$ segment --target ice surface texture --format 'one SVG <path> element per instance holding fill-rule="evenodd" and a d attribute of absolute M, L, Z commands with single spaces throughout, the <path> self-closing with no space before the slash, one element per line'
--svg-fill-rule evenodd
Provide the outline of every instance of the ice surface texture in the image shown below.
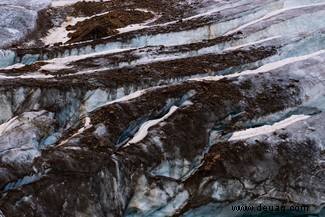
<path fill-rule="evenodd" d="M 53 42 L 51 33 L 58 33 L 71 21 L 82 20 L 88 17 L 67 18 L 60 28 L 50 30 L 43 48 L 13 48 L 0 51 L 0 216 L 121 216 L 136 217 L 181 216 L 188 217 L 204 216 L 235 217 L 273 214 L 257 212 L 245 213 L 231 211 L 232 205 L 309 206 L 308 213 L 293 213 L 289 215 L 324 216 L 325 194 L 324 178 L 325 148 L 325 24 L 324 19 L 325 5 L 323 0 L 235 0 L 229 1 L 195 0 L 150 2 L 146 1 L 112 1 L 110 8 L 147 10 L 153 12 L 155 18 L 147 22 L 127 26 L 114 36 L 69 44 L 53 44 L 63 40 L 67 32 L 60 33 Z M 0 1 L 0 41 L 5 45 L 22 37 L 34 26 L 38 11 L 49 6 L 49 1 L 17 1 Z M 51 4 L 57 9 L 64 4 L 68 9 L 74 1 L 56 1 Z M 91 4 L 110 4 L 106 1 Z"/>

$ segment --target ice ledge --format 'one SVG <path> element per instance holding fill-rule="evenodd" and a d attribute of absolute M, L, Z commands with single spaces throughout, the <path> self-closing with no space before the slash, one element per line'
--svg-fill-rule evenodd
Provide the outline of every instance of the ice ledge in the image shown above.
<path fill-rule="evenodd" d="M 242 140 L 260 135 L 264 134 L 268 134 L 280 129 L 285 128 L 295 123 L 309 118 L 311 116 L 303 115 L 292 115 L 292 116 L 286 119 L 272 125 L 265 125 L 260 127 L 247 129 L 242 131 L 235 132 L 230 138 L 228 141 L 241 140 Z"/>

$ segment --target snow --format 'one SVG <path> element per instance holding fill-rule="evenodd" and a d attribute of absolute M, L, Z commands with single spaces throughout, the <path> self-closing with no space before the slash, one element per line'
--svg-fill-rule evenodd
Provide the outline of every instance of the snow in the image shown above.
<path fill-rule="evenodd" d="M 162 117 L 158 119 L 148 121 L 143 124 L 138 131 L 134 136 L 124 147 L 126 147 L 132 144 L 139 142 L 144 139 L 147 135 L 148 133 L 148 129 L 153 126 L 158 124 L 159 123 L 163 121 L 173 114 L 178 108 L 177 106 L 172 106 L 167 114 Z"/>
<path fill-rule="evenodd" d="M 313 40 L 315 45 L 307 48 L 309 52 L 316 51 L 320 49 L 325 48 L 322 44 L 316 43 L 322 41 L 322 38 L 318 39 L 312 32 L 309 37 L 305 34 L 303 35 L 299 34 L 292 37 L 274 36 L 253 42 L 247 43 L 247 39 L 243 39 L 239 40 L 215 45 L 201 49 L 195 52 L 191 51 L 187 52 L 177 53 L 160 55 L 156 55 L 153 53 L 149 53 L 145 55 L 140 56 L 140 59 L 130 63 L 122 63 L 117 66 L 103 67 L 99 69 L 93 70 L 86 70 L 76 73 L 81 75 L 86 74 L 97 72 L 105 71 L 117 67 L 122 67 L 125 65 L 132 65 L 132 66 L 150 63 L 164 61 L 173 60 L 212 53 L 214 54 L 232 51 L 236 49 L 248 48 L 250 46 L 266 46 L 275 45 L 273 46 L 288 44 L 288 46 L 283 48 L 282 50 L 281 56 L 275 56 L 271 59 L 261 60 L 266 63 L 272 61 L 283 58 L 308 53 L 306 49 L 294 49 L 294 46 L 302 46 L 303 41 L 307 41 Z M 297 51 L 293 54 L 292 51 Z"/>
<path fill-rule="evenodd" d="M 325 5 L 324 3 L 319 3 L 321 4 L 312 4 L 300 6 L 290 7 L 284 8 L 274 11 L 271 12 L 267 14 L 261 18 L 254 20 L 243 25 L 237 28 L 226 33 L 225 35 L 230 35 L 235 33 L 245 28 L 254 24 L 256 24 L 262 21 L 280 14 L 290 10 L 299 9 L 310 7 L 314 7 L 321 6 Z"/>
<path fill-rule="evenodd" d="M 73 26 L 79 22 L 81 22 L 87 19 L 88 19 L 99 16 L 109 13 L 110 12 L 106 12 L 98 14 L 92 16 L 84 17 L 67 17 L 65 22 L 64 22 L 58 27 L 53 28 L 49 30 L 49 32 L 47 36 L 41 39 L 42 40 L 44 44 L 48 45 L 61 42 L 63 43 L 67 42 L 70 38 L 68 36 L 69 33 L 74 31 L 70 31 L 66 30 L 66 27 L 70 25 L 71 26 Z"/>
<path fill-rule="evenodd" d="M 80 18 L 68 17 L 66 21 L 62 23 L 60 27 L 58 27 L 51 29 L 46 37 L 41 39 L 42 41 L 45 45 L 52 44 L 60 42 L 64 43 L 68 41 L 69 39 L 68 34 L 72 31 L 67 31 L 66 28 L 67 26 L 72 25 L 72 26 L 76 24 L 77 22 L 85 20 L 87 18 Z"/>
<path fill-rule="evenodd" d="M 78 2 L 84 1 L 82 0 L 53 0 L 51 6 L 54 7 L 58 7 L 65 6 L 77 3 Z M 92 2 L 90 1 L 98 2 L 101 0 L 86 0 L 86 2 Z M 108 0 L 103 0 L 106 1 L 110 1 Z"/>
<path fill-rule="evenodd" d="M 147 10 L 141 9 L 137 9 L 138 11 L 149 12 L 153 14 L 154 14 L 154 16 L 153 18 L 142 23 L 136 24 L 132 24 L 122 28 L 119 28 L 117 29 L 119 33 L 123 33 L 133 31 L 142 29 L 150 27 L 148 26 L 147 25 L 153 22 L 159 18 L 159 14 L 158 16 L 155 12 Z M 158 25 L 153 25 L 156 26 Z"/>
<path fill-rule="evenodd" d="M 115 100 L 111 101 L 100 106 L 99 107 L 105 106 L 116 103 L 124 101 L 128 101 L 139 97 L 144 94 L 144 93 L 148 91 L 148 89 L 144 90 L 139 90 L 132 93 L 124 96 Z"/>
<path fill-rule="evenodd" d="M 178 45 L 201 41 L 218 37 L 236 28 L 240 24 L 244 25 L 250 22 L 249 29 L 251 33 L 244 38 L 236 41 L 220 44 L 198 51 L 197 55 L 201 55 L 205 53 L 219 53 L 223 50 L 232 47 L 239 48 L 250 45 L 258 44 L 272 40 L 278 40 L 281 35 L 285 31 L 287 35 L 299 34 L 305 32 L 309 32 L 312 30 L 324 28 L 324 23 L 321 19 L 323 15 L 322 10 L 314 13 L 309 9 L 315 10 L 319 7 L 323 7 L 324 4 L 314 4 L 316 5 L 300 6 L 295 8 L 301 10 L 302 15 L 297 17 L 294 13 L 288 14 L 285 20 L 282 14 L 292 12 L 293 9 L 282 12 L 271 21 L 269 19 L 274 16 L 266 15 L 265 10 L 255 12 L 253 15 L 245 15 L 238 18 L 236 17 L 230 20 L 201 27 L 193 30 L 147 36 L 147 35 L 132 39 L 126 43 L 114 42 L 98 45 L 93 48 L 87 46 L 84 48 L 74 50 L 63 55 L 63 57 L 70 55 L 82 55 L 59 61 L 58 67 L 62 69 L 66 66 L 63 62 L 67 63 L 76 60 L 86 58 L 92 56 L 105 54 L 134 49 L 146 46 L 158 46 L 162 45 L 167 46 Z M 44 39 L 46 43 L 53 43 L 55 40 L 62 41 L 62 34 L 66 35 L 65 27 L 53 32 L 53 38 L 50 34 L 48 40 Z M 154 60 L 154 57 L 148 58 L 148 61 L 153 60 L 156 61 L 161 60 L 166 60 L 169 58 L 179 58 L 189 56 L 193 56 L 193 51 L 186 54 L 181 54 L 177 56 L 165 57 L 161 56 L 156 60 Z M 127 27 L 122 31 L 130 31 L 137 28 L 143 28 L 144 23 L 139 26 L 133 25 Z M 272 3 L 266 11 L 272 11 Z M 255 19 L 260 19 L 264 16 L 265 17 L 257 23 Z M 48 66 L 50 70 L 53 70 L 55 62 L 53 66 Z M 91 73 L 94 71 L 87 71 L 79 73 Z M 32 58 L 26 62 L 30 63 L 34 60 Z M 145 59 L 136 62 L 141 62 L 145 63 Z M 237 8 L 233 10 L 239 10 Z M 304 23 L 310 23 L 307 25 Z"/>
<path fill-rule="evenodd" d="M 78 151 L 83 150 L 83 148 L 74 146 L 67 146 L 63 148 L 66 150 L 73 150 Z"/>
<path fill-rule="evenodd" d="M 52 75 L 47 75 L 39 73 L 32 73 L 30 74 L 22 75 L 18 76 L 14 76 L 0 75 L 0 79 L 18 79 L 16 78 L 24 79 L 28 79 L 32 78 L 39 79 L 54 78 L 54 76 Z"/>
<path fill-rule="evenodd" d="M 49 66 L 45 65 L 42 66 L 42 69 L 55 70 L 56 66 L 59 69 L 68 69 L 72 67 L 67 65 L 69 64 L 69 63 L 80 60 L 85 59 L 91 57 L 95 57 L 108 54 L 122 52 L 127 50 L 129 49 L 109 49 L 111 50 L 106 50 L 99 52 L 97 52 L 93 50 L 93 52 L 87 51 L 85 52 L 88 54 L 74 54 L 70 56 L 66 56 L 60 57 L 45 61 L 44 62 L 48 63 Z M 93 71 L 85 72 L 79 72 L 71 75 L 81 74 L 83 74 L 90 73 L 99 71 L 101 70 L 91 70 Z M 87 50 L 87 48 L 84 49 Z M 70 75 L 65 75 L 68 76 Z"/>
<path fill-rule="evenodd" d="M 229 140 L 230 141 L 238 140 L 242 140 L 260 135 L 272 133 L 273 132 L 280 129 L 285 128 L 295 123 L 309 118 L 311 116 L 303 115 L 292 115 L 292 116 L 286 119 L 272 125 L 265 125 L 260 127 L 247 129 L 246 130 L 233 133 L 233 134 Z"/>
<path fill-rule="evenodd" d="M 2 68 L 5 70 L 13 69 L 20 68 L 24 67 L 25 65 L 21 63 L 18 63 L 16 64 Z"/>
<path fill-rule="evenodd" d="M 192 80 L 198 81 L 211 80 L 216 81 L 225 78 L 232 78 L 240 76 L 256 74 L 260 73 L 271 72 L 271 71 L 285 66 L 294 63 L 301 61 L 302 61 L 313 58 L 317 58 L 317 56 L 321 56 L 321 55 L 325 54 L 325 50 L 321 50 L 310 54 L 301 56 L 288 58 L 278 61 L 266 64 L 254 70 L 248 70 L 238 73 L 222 76 L 208 76 L 208 77 L 189 79 Z"/>
<path fill-rule="evenodd" d="M 278 35 L 280 36 L 275 36 L 252 42 L 244 44 L 238 45 L 240 46 L 230 47 L 223 50 L 226 51 L 231 51 L 239 49 L 246 47 L 250 47 L 248 46 L 263 44 L 261 43 L 272 41 L 276 39 L 282 38 L 283 36 Z"/>
<path fill-rule="evenodd" d="M 10 125 L 11 126 L 12 126 L 14 122 L 15 120 L 16 122 L 17 116 L 16 116 L 12 118 L 8 121 L 0 125 L 0 136 L 4 133 L 2 132 L 6 132 L 6 131 L 11 129 Z"/>
<path fill-rule="evenodd" d="M 66 30 L 66 27 L 70 25 L 73 26 L 78 22 L 81 22 L 85 20 L 104 15 L 109 13 L 111 12 L 104 12 L 92 16 L 86 17 L 67 17 L 66 21 L 62 23 L 60 27 L 56 27 L 50 30 L 47 36 L 41 39 L 42 40 L 44 44 L 48 45 L 61 42 L 65 43 L 70 39 L 68 36 L 69 33 L 74 32 Z M 130 25 L 126 27 L 117 29 L 119 33 L 122 33 L 141 29 L 145 28 L 147 24 L 156 20 L 158 16 L 157 15 L 152 19 L 148 20 L 145 22 L 138 24 L 136 24 Z M 154 14 L 153 12 L 146 10 L 137 9 L 137 10 L 146 12 L 150 12 Z"/>
<path fill-rule="evenodd" d="M 43 71 L 41 70 L 56 72 L 54 71 L 59 71 L 59 70 L 71 68 L 71 67 L 66 66 L 65 64 L 60 64 L 62 65 L 55 63 L 57 64 L 52 64 L 51 63 L 41 66 L 40 70 Z"/>
<path fill-rule="evenodd" d="M 115 94 L 105 90 L 97 89 L 93 91 L 87 93 L 85 99 L 84 108 L 86 112 L 90 112 L 98 108 L 119 102 L 126 101 L 139 97 L 147 91 L 145 90 L 139 90 L 127 95 L 126 96 L 123 89 L 123 92 L 121 88 Z M 111 100 L 114 99 L 115 97 L 115 100 Z"/>
<path fill-rule="evenodd" d="M 84 112 L 91 112 L 98 108 L 110 105 L 116 103 L 129 101 L 133 99 L 137 98 L 150 91 L 157 88 L 150 88 L 139 90 L 133 91 L 135 90 L 131 88 L 130 92 L 132 93 L 128 94 L 125 94 L 125 89 L 123 88 L 118 88 L 119 91 L 115 92 L 117 93 L 112 93 L 109 91 L 104 90 L 100 89 L 95 89 L 97 90 L 87 92 L 84 99 Z M 181 106 L 189 106 L 193 104 L 189 101 L 185 101 Z M 163 85 L 163 86 L 158 87 L 162 88 L 167 87 Z"/>
<path fill-rule="evenodd" d="M 84 126 L 77 131 L 77 132 L 67 139 L 61 142 L 60 143 L 57 147 L 61 146 L 65 144 L 71 139 L 81 134 L 86 130 L 92 127 L 93 125 L 91 123 L 91 119 L 89 117 L 85 117 L 84 122 Z"/>
<path fill-rule="evenodd" d="M 229 73 L 244 71 L 230 75 L 191 79 L 198 81 L 238 77 L 248 75 L 260 73 L 270 74 L 268 78 L 273 81 L 277 79 L 274 74 L 299 80 L 299 92 L 295 95 L 301 106 L 311 107 L 311 109 L 325 111 L 324 82 L 324 72 L 322 64 L 325 55 L 323 11 L 317 11 L 316 7 L 325 7 L 323 1 L 293 0 L 265 1 L 240 0 L 224 1 L 214 1 L 210 8 L 199 9 L 203 12 L 187 19 L 193 19 L 203 16 L 215 15 L 220 10 L 222 21 L 188 31 L 182 31 L 156 35 L 143 35 L 126 42 L 116 42 L 67 50 L 62 54 L 53 54 L 62 57 L 46 61 L 48 65 L 42 66 L 41 70 L 54 71 L 71 67 L 69 63 L 85 58 L 140 48 L 149 45 L 179 45 L 214 38 L 239 31 L 245 31 L 238 39 L 193 51 L 159 55 L 153 47 L 151 52 L 139 52 L 134 50 L 134 54 L 139 56 L 140 60 L 132 61 L 130 65 L 150 63 L 194 56 L 210 53 L 214 54 L 252 47 L 272 46 L 279 47 L 278 54 L 250 65 L 243 65 L 229 69 Z M 65 149 L 74 150 L 84 150 L 78 144 L 79 135 L 92 127 L 92 119 L 84 116 L 98 108 L 120 102 L 126 103 L 155 89 L 156 87 L 139 90 L 141 86 L 118 87 L 113 90 L 105 88 L 80 92 L 73 90 L 67 93 L 56 93 L 35 95 L 30 89 L 26 88 L 21 92 L 17 91 L 0 96 L 0 105 L 1 121 L 7 121 L 0 125 L 0 153 L 1 161 L 9 165 L 13 162 L 23 166 L 41 154 L 41 140 L 46 147 L 55 144 L 65 144 Z M 113 189 L 113 196 L 102 193 L 105 200 L 114 196 L 116 204 L 121 204 L 126 216 L 165 216 L 182 215 L 178 212 L 192 196 L 181 184 L 189 177 L 204 163 L 203 158 L 210 148 L 221 136 L 217 130 L 210 132 L 209 142 L 195 158 L 177 158 L 178 154 L 171 156 L 161 156 L 161 161 L 146 170 L 144 174 L 151 176 L 150 179 L 139 173 L 133 173 L 140 179 L 125 191 L 121 191 L 125 184 L 123 166 L 125 158 L 112 154 L 112 159 L 115 163 L 114 171 L 108 175 L 101 171 L 103 180 L 108 177 L 107 188 Z M 324 118 L 309 117 L 307 113 L 303 115 L 294 115 L 282 120 L 290 111 L 279 111 L 281 112 L 258 117 L 248 123 L 275 123 L 271 125 L 266 125 L 235 132 L 230 136 L 229 141 L 241 140 L 258 136 L 266 138 L 275 143 L 275 139 L 265 135 L 284 128 L 290 135 L 291 141 L 303 141 L 299 138 L 309 138 L 319 145 L 320 150 L 324 150 L 323 122 Z M 177 110 L 197 103 L 186 99 L 179 107 L 168 104 L 168 113 L 153 120 L 141 119 L 129 136 L 134 135 L 124 147 L 138 143 L 140 148 L 155 144 L 164 151 L 167 144 L 158 131 L 150 128 L 167 122 Z M 44 131 L 46 127 L 42 119 L 31 114 L 25 116 L 11 117 L 24 109 L 37 109 L 45 103 L 60 101 L 60 113 L 55 115 L 56 121 L 61 118 L 66 120 L 73 116 L 78 123 L 82 122 L 71 137 L 64 141 L 60 133 Z M 234 183 L 216 180 L 206 177 L 198 187 L 197 196 L 212 197 L 211 202 L 235 201 L 227 198 L 228 194 L 235 197 L 237 192 Z M 234 216 L 238 214 L 225 213 L 222 207 L 225 203 L 217 203 L 215 209 L 207 206 L 188 211 L 184 216 Z M 44 41 L 46 43 L 65 42 L 67 33 L 65 26 L 86 18 L 71 18 L 59 28 L 53 30 Z M 37 180 L 43 175 L 36 172 L 6 186 L 7 191 Z M 18 79 L 31 78 L 40 79 L 53 78 L 53 76 L 39 73 L 26 73 L 20 76 L 0 75 L 0 79 Z M 15 54 L 11 51 L 0 51 L 0 65 L 7 66 L 15 63 Z M 109 139 L 110 133 L 102 122 L 91 129 L 94 136 Z M 147 27 L 147 23 L 128 26 L 118 30 L 122 32 L 131 31 Z M 109 69 L 105 66 L 99 69 L 86 68 L 76 74 L 97 73 Z M 44 57 L 34 55 L 27 55 L 22 62 L 30 63 Z M 1 34 L 19 34 L 17 29 L 6 26 Z M 77 1 L 53 1 L 52 6 L 71 4 Z M 248 188 L 254 185 L 246 180 L 239 180 Z M 254 82 L 260 89 L 252 90 L 253 97 L 263 88 Z M 15 10 L 29 11 L 21 6 L 14 6 Z M 18 64 L 5 68 L 10 69 L 23 66 Z M 256 170 L 265 169 L 260 164 Z M 242 82 L 240 77 L 234 84 Z M 124 63 L 117 65 L 122 68 Z M 300 133 L 305 128 L 309 130 Z M 49 99 L 48 95 L 56 99 Z M 40 125 L 42 129 L 35 129 Z M 289 70 L 289 75 L 284 74 Z M 253 76 L 246 79 L 254 79 Z M 55 125 L 50 123 L 50 127 Z M 264 2 L 267 6 L 263 7 Z"/>
<path fill-rule="evenodd" d="M 84 127 L 87 128 L 88 126 L 88 129 L 91 125 L 90 126 L 91 121 L 92 120 L 88 117 L 85 118 L 85 123 Z"/>
<path fill-rule="evenodd" d="M 147 46 L 158 46 L 162 45 L 167 46 L 184 44 L 201 41 L 207 39 L 212 39 L 236 30 L 249 28 L 250 34 L 243 39 L 229 43 L 220 44 L 207 49 L 203 49 L 197 54 L 200 55 L 209 52 L 219 52 L 230 47 L 240 48 L 244 46 L 262 43 L 268 40 L 274 40 L 281 36 L 284 31 L 288 35 L 311 31 L 312 30 L 324 28 L 324 22 L 322 22 L 323 12 L 319 11 L 314 13 L 310 10 L 325 6 L 321 1 L 308 1 L 295 3 L 286 1 L 286 7 L 279 3 L 274 3 L 267 1 L 264 8 L 258 10 L 253 13 L 240 15 L 236 16 L 231 19 L 201 27 L 193 30 L 147 36 L 143 36 L 132 39 L 126 44 L 117 42 L 112 42 L 105 45 L 98 45 L 93 48 L 88 48 L 87 46 L 83 49 L 72 51 L 72 55 L 80 55 L 92 53 L 90 56 L 95 56 L 94 51 L 100 56 L 99 52 L 108 53 L 112 53 L 118 50 L 127 50 Z M 50 44 L 56 42 L 67 40 L 65 26 L 86 18 L 70 18 L 63 26 L 51 31 L 47 38 L 43 39 L 45 43 Z M 230 12 L 235 14 L 236 10 L 240 14 L 241 10 L 235 6 L 241 5 L 245 8 L 245 1 L 237 1 L 233 3 L 227 3 L 223 12 L 226 16 Z M 144 28 L 146 23 L 133 25 L 120 29 L 120 31 L 131 31 L 140 28 Z M 13 60 L 8 59 L 0 62 L 1 66 L 7 66 L 13 64 Z M 26 63 L 30 63 L 37 60 L 36 56 L 23 61 Z M 62 62 L 58 64 L 58 69 L 62 69 L 66 66 Z M 56 64 L 54 62 L 53 65 L 47 66 L 49 70 L 54 70 Z M 219 10 L 217 6 L 213 6 L 212 13 Z M 190 51 L 187 55 L 182 55 L 183 57 L 193 55 Z M 301 12 L 302 16 L 296 16 L 296 12 Z M 86 58 L 86 56 L 80 56 L 78 59 Z M 68 51 L 64 56 L 70 55 Z M 284 17 L 285 13 L 289 17 Z M 62 3 L 66 1 L 57 1 Z M 71 3 L 75 1 L 67 1 Z M 258 5 L 263 3 L 258 2 Z"/>

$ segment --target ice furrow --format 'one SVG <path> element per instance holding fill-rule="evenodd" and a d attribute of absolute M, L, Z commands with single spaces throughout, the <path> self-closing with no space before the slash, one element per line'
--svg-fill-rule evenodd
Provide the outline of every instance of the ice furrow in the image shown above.
<path fill-rule="evenodd" d="M 272 125 L 265 125 L 260 127 L 252 128 L 247 129 L 243 131 L 235 132 L 233 134 L 229 139 L 229 141 L 239 140 L 243 140 L 248 138 L 255 137 L 259 135 L 268 134 L 280 129 L 285 128 L 291 125 L 300 121 L 302 121 L 309 118 L 311 116 L 301 115 L 294 115 L 290 117 L 277 123 L 275 123 Z"/>
<path fill-rule="evenodd" d="M 197 93 L 193 90 L 191 90 L 180 99 L 176 100 L 173 100 L 167 104 L 164 108 L 157 112 L 153 114 L 152 114 L 142 117 L 130 124 L 130 126 L 121 134 L 116 143 L 117 148 L 121 147 L 123 148 L 128 146 L 132 143 L 136 143 L 140 141 L 144 138 L 145 138 L 148 133 L 148 129 L 152 126 L 153 126 L 161 122 L 166 119 L 170 116 L 189 99 Z"/>
<path fill-rule="evenodd" d="M 9 183 L 0 191 L 0 194 L 6 193 L 6 192 L 11 190 L 16 189 L 24 185 L 26 185 L 37 181 L 50 172 L 50 169 L 48 169 L 42 172 L 39 172 L 32 175 L 26 176 L 15 182 Z"/>
<path fill-rule="evenodd" d="M 275 16 L 291 10 L 307 8 L 312 7 L 320 7 L 325 5 L 324 3 L 319 3 L 321 4 L 314 4 L 301 6 L 291 7 L 281 9 L 274 11 L 271 12 L 261 18 L 258 19 L 245 24 L 233 30 L 226 33 L 224 34 L 226 35 L 230 35 L 235 33 L 250 26 L 261 22 Z"/>
<path fill-rule="evenodd" d="M 0 125 L 0 137 L 8 128 L 17 118 L 17 116 L 12 118 L 11 119 L 4 123 Z"/>
<path fill-rule="evenodd" d="M 325 50 L 321 50 L 307 55 L 295 57 L 292 57 L 275 62 L 269 63 L 266 64 L 254 70 L 249 70 L 238 73 L 222 76 L 213 76 L 200 78 L 190 79 L 191 80 L 200 81 L 209 80 L 213 80 L 215 81 L 220 80 L 224 78 L 230 78 L 242 76 L 262 73 L 271 72 L 271 71 L 285 66 L 291 64 L 298 62 L 299 62 L 314 58 L 321 57 L 325 54 Z"/>
<path fill-rule="evenodd" d="M 133 143 L 137 143 L 141 141 L 141 140 L 145 138 L 148 133 L 148 129 L 153 126 L 158 124 L 159 123 L 163 121 L 173 114 L 178 108 L 177 106 L 172 106 L 167 114 L 160 118 L 159 119 L 151 120 L 142 124 L 138 131 L 133 137 L 131 140 L 129 140 L 127 144 L 122 147 L 126 147 L 133 144 Z"/>

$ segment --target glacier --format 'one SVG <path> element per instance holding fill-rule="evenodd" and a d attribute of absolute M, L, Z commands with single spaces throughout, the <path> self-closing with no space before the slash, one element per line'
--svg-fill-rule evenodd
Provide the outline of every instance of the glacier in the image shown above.
<path fill-rule="evenodd" d="M 50 0 L 1 0 L 0 6 L 0 216 L 117 216 L 137 217 L 194 216 L 241 217 L 252 216 L 324 216 L 325 210 L 325 72 L 324 68 L 325 50 L 325 5 L 323 0 L 184 0 L 178 1 L 112 0 L 104 1 Z M 246 211 L 233 211 L 235 206 L 260 206 L 309 207 L 298 212 Z M 150 19 L 134 23 L 128 13 L 134 10 L 153 14 Z M 69 43 L 72 32 L 88 39 Z M 82 29 L 82 23 L 95 17 L 97 21 Z M 113 11 L 117 13 L 118 17 L 106 17 Z M 113 33 L 108 36 L 102 36 L 105 31 Z"/>
<path fill-rule="evenodd" d="M 0 48 L 6 47 L 14 43 L 16 43 L 26 35 L 30 31 L 35 28 L 37 16 L 37 12 L 48 7 L 52 0 L 46 0 L 38 1 L 34 0 L 24 1 L 15 0 L 11 1 L 5 0 L 0 1 L 0 27 L 1 25 L 0 32 L 1 32 L 0 37 Z"/>

